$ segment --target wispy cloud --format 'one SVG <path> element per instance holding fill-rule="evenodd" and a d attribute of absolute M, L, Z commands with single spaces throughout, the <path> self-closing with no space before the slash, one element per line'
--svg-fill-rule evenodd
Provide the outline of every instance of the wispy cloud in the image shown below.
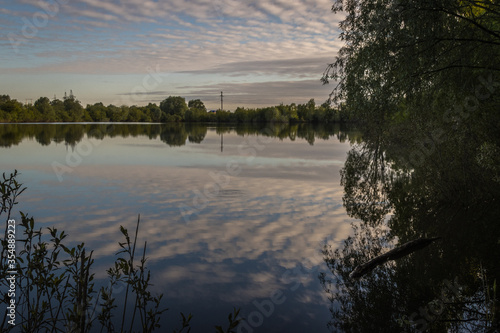
<path fill-rule="evenodd" d="M 331 88 L 327 86 L 322 86 L 320 80 L 278 81 L 269 81 L 245 83 L 221 83 L 205 86 L 179 87 L 184 91 L 186 91 L 185 95 L 194 98 L 200 98 L 208 102 L 217 101 L 218 92 L 224 91 L 225 96 L 225 102 L 229 106 L 245 106 L 249 105 L 264 106 L 276 105 L 280 103 L 288 104 L 293 103 L 306 103 L 310 98 L 315 98 L 318 103 L 324 102 Z"/>
<path fill-rule="evenodd" d="M 275 81 L 280 75 L 284 81 L 320 77 L 326 63 L 331 61 L 341 45 L 337 37 L 337 22 L 342 18 L 330 12 L 330 0 L 273 1 L 257 0 L 250 1 L 220 0 L 211 1 L 201 0 L 185 1 L 181 0 L 161 1 L 125 0 L 118 2 L 95 0 L 61 1 L 55 15 L 48 15 L 47 23 L 35 28 L 37 32 L 27 38 L 23 35 L 27 22 L 34 24 L 34 15 L 45 15 L 43 3 L 54 5 L 55 1 L 23 0 L 6 4 L 0 12 L 0 53 L 2 73 L 11 75 L 59 73 L 67 75 L 84 74 L 118 74 L 123 75 L 145 73 L 147 67 L 158 64 L 164 72 L 190 74 L 208 74 L 219 77 L 218 83 L 233 82 L 235 77 L 250 76 L 269 77 L 267 81 Z M 12 35 L 23 41 L 18 45 L 19 53 L 15 53 L 12 46 Z M 164 82 L 172 86 L 177 82 Z"/>

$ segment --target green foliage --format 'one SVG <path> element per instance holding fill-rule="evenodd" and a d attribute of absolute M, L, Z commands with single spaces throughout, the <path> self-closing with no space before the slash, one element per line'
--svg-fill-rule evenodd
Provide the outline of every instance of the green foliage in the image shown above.
<path fill-rule="evenodd" d="M 171 96 L 165 99 L 158 105 L 150 103 L 146 106 L 119 106 L 111 105 L 105 106 L 101 103 L 89 104 L 84 108 L 74 97 L 66 98 L 62 101 L 57 99 L 51 101 L 45 97 L 39 98 L 34 105 L 24 105 L 12 99 L 7 95 L 2 95 L 0 99 L 0 121 L 13 123 L 18 122 L 108 122 L 191 122 L 236 123 L 295 123 L 299 122 L 318 123 L 335 123 L 352 121 L 356 120 L 341 109 L 333 109 L 328 101 L 317 107 L 313 99 L 304 104 L 297 105 L 293 103 L 289 105 L 281 104 L 277 106 L 258 108 L 247 108 L 239 107 L 233 112 L 225 110 L 218 110 L 214 112 L 208 112 L 203 102 L 199 99 L 191 100 L 186 106 L 185 99 L 179 96 Z"/>
<path fill-rule="evenodd" d="M 160 104 L 160 108 L 163 114 L 163 117 L 176 116 L 172 118 L 164 118 L 168 121 L 181 121 L 184 117 L 185 112 L 188 110 L 188 106 L 187 106 L 184 98 L 179 96 L 170 96 L 163 100 Z"/>
<path fill-rule="evenodd" d="M 83 119 L 84 114 L 84 110 L 82 106 L 79 101 L 74 98 L 70 97 L 71 98 L 65 98 L 63 102 L 64 108 L 65 113 L 67 114 L 70 120 L 75 122 L 82 121 Z"/>
<path fill-rule="evenodd" d="M 104 103 L 96 103 L 93 105 L 87 105 L 86 110 L 86 111 L 89 115 L 91 117 L 92 121 L 100 122 L 107 121 L 106 108 L 103 104 Z"/>
<path fill-rule="evenodd" d="M 56 114 L 56 117 L 57 121 L 64 122 L 69 122 L 72 120 L 71 119 L 70 115 L 66 112 L 65 107 L 63 101 L 56 99 L 54 99 L 51 103 L 52 106 Z"/>
<path fill-rule="evenodd" d="M 156 104 L 150 103 L 145 107 L 144 114 L 149 115 L 150 118 L 152 122 L 160 122 L 161 120 L 161 110 Z"/>
<path fill-rule="evenodd" d="M 39 114 L 40 120 L 44 120 L 49 122 L 53 122 L 56 121 L 56 114 L 51 104 L 49 99 L 46 97 L 42 97 L 35 101 L 34 105 L 36 110 Z"/>
<path fill-rule="evenodd" d="M 469 92 L 472 81 L 481 73 L 498 73 L 500 60 L 500 11 L 498 5 L 491 1 L 479 1 L 471 0 L 459 1 L 439 0 L 430 2 L 417 0 L 404 1 L 382 0 L 335 0 L 333 7 L 333 12 L 346 12 L 346 18 L 340 23 L 341 35 L 344 45 L 340 50 L 337 57 L 324 73 L 323 80 L 326 83 L 332 80 L 337 84 L 332 93 L 331 97 L 337 104 L 344 103 L 357 118 L 369 124 L 382 123 L 400 113 L 402 105 L 409 114 L 441 115 L 446 111 L 441 104 L 454 104 L 457 98 Z M 438 94 L 442 103 L 433 107 Z"/>
<path fill-rule="evenodd" d="M 341 172 L 341 181 L 345 191 L 343 201 L 349 215 L 362 221 L 353 226 L 354 234 L 346 239 L 340 249 L 325 247 L 324 255 L 331 274 L 320 274 L 320 280 L 331 301 L 332 320 L 330 326 L 333 331 L 346 332 L 380 331 L 383 326 L 383 332 L 420 331 L 445 332 L 454 331 L 494 332 L 500 328 L 498 300 L 493 296 L 498 278 L 498 234 L 499 160 L 498 74 L 500 70 L 500 7 L 493 1 L 449 1 L 335 0 L 332 11 L 347 14 L 340 24 L 344 44 L 334 62 L 327 67 L 322 82 L 335 81 L 336 85 L 330 97 L 337 106 L 340 119 L 357 120 L 362 124 L 364 142 L 349 151 L 345 165 Z M 442 241 L 427 249 L 381 266 L 360 280 L 352 280 L 349 275 L 355 268 L 394 246 L 427 235 L 442 236 Z M 455 288 L 453 295 L 445 292 L 446 281 L 458 279 L 466 288 Z M 307 110 L 304 105 L 299 111 L 299 116 Z M 316 116 L 319 121 L 323 116 L 320 111 Z"/>
<path fill-rule="evenodd" d="M 194 111 L 198 111 L 202 113 L 206 113 L 207 111 L 207 110 L 203 102 L 199 99 L 194 99 L 196 100 L 191 100 L 188 102 L 188 106 L 190 110 Z"/>

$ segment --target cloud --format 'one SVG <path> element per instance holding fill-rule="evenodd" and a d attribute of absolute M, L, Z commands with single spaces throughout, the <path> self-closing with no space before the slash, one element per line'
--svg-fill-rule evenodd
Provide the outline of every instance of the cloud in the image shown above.
<path fill-rule="evenodd" d="M 224 83 L 202 86 L 190 86 L 180 87 L 185 93 L 184 95 L 192 99 L 199 98 L 209 103 L 217 101 L 220 91 L 223 91 L 225 97 L 224 102 L 228 108 L 251 106 L 265 106 L 276 105 L 280 103 L 289 104 L 293 103 L 302 104 L 308 101 L 312 98 L 316 98 L 318 104 L 326 100 L 331 89 L 329 86 L 322 86 L 318 76 L 318 80 L 278 81 L 271 81 L 244 83 Z"/>
<path fill-rule="evenodd" d="M 348 143 L 340 144 L 333 136 L 329 141 L 318 140 L 312 147 L 303 139 L 268 140 L 250 164 L 237 148 L 249 140 L 248 136 L 238 136 L 234 132 L 224 134 L 225 152 L 219 153 L 220 138 L 212 127 L 202 144 L 171 148 L 159 141 L 142 136 L 125 138 L 117 137 L 104 139 L 62 183 L 58 182 L 50 166 L 51 160 L 63 161 L 68 152 L 64 145 L 50 144 L 41 155 L 38 143 L 28 140 L 13 149 L 13 156 L 21 155 L 14 162 L 22 158 L 21 179 L 28 187 L 18 208 L 34 216 L 39 227 L 53 226 L 68 233 L 72 245 L 83 242 L 94 251 L 96 279 L 104 278 L 123 238 L 119 231 L 120 224 L 133 233 L 139 212 L 141 216 L 137 253 L 142 254 L 142 247 L 147 240 L 148 267 L 152 273 L 154 289 L 166 293 L 168 306 L 185 302 L 212 304 L 227 303 L 240 306 L 269 297 L 276 289 L 287 293 L 300 282 L 303 286 L 286 296 L 289 306 L 296 308 L 301 301 L 308 312 L 315 304 L 325 304 L 317 278 L 317 272 L 324 269 L 320 251 L 325 240 L 339 243 L 351 232 L 350 221 L 342 206 L 342 188 L 339 184 L 339 171 L 346 153 L 350 148 Z M 228 182 L 223 195 L 212 198 L 205 207 L 186 224 L 181 216 L 179 205 L 193 205 L 195 190 L 204 191 L 204 185 L 214 182 L 209 173 L 224 170 L 227 161 L 233 159 L 241 164 L 242 172 Z M 20 154 L 25 148 L 32 148 L 33 154 Z M 196 156 L 197 164 L 193 165 L 192 156 Z"/>
<path fill-rule="evenodd" d="M 240 198 L 236 197 L 229 201 L 212 199 L 204 209 L 187 224 L 182 221 L 178 205 L 184 204 L 191 205 L 193 190 L 200 188 L 203 192 L 203 184 L 211 181 L 208 173 L 210 169 L 185 168 L 123 167 L 102 168 L 82 165 L 75 170 L 77 177 L 64 181 L 79 191 L 73 195 L 65 194 L 63 200 L 58 186 L 51 186 L 52 198 L 37 202 L 31 195 L 39 196 L 44 193 L 32 193 L 24 203 L 30 205 L 30 213 L 35 213 L 40 225 L 53 225 L 69 234 L 72 241 L 77 242 L 85 241 L 87 246 L 95 250 L 94 257 L 101 260 L 105 256 L 112 257 L 119 249 L 117 241 L 122 240 L 117 226 L 122 225 L 131 230 L 135 228 L 136 214 L 140 212 L 142 221 L 138 243 L 143 244 L 147 239 L 149 265 L 162 281 L 167 278 L 169 284 L 185 283 L 189 280 L 190 287 L 208 297 L 230 299 L 246 302 L 256 297 L 265 297 L 271 291 L 293 281 L 279 278 L 285 270 L 292 269 L 299 264 L 311 267 L 321 262 L 320 248 L 326 238 L 342 239 L 351 231 L 341 204 L 342 192 L 333 178 L 323 178 L 327 174 L 335 172 L 324 170 L 314 177 L 303 178 L 304 172 L 312 167 L 302 168 L 293 163 L 289 166 L 300 172 L 292 177 L 274 177 L 283 172 L 284 165 L 278 169 L 270 168 L 259 173 L 250 172 L 249 167 L 238 177 L 231 179 L 228 189 L 243 189 L 244 195 Z M 244 280 L 246 285 L 238 287 L 233 297 L 228 293 L 219 293 L 207 286 Z M 251 269 L 250 274 L 242 276 L 238 268 L 241 263 L 251 268 L 254 263 L 260 263 L 260 270 Z M 316 276 L 307 276 L 301 279 L 305 284 Z M 42 215 L 58 212 L 48 219 Z M 46 213 L 43 206 L 50 207 Z M 266 192 L 262 190 L 265 183 Z M 88 192 L 87 187 L 94 189 Z"/>
<path fill-rule="evenodd" d="M 324 68 L 331 58 L 329 57 L 302 57 L 304 58 L 286 59 L 260 60 L 231 62 L 218 65 L 212 68 L 203 70 L 191 71 L 190 70 L 181 72 L 182 73 L 205 74 L 224 74 L 232 76 L 237 76 L 253 74 L 260 75 L 271 75 L 273 74 L 298 78 L 316 76 L 324 70 Z"/>
<path fill-rule="evenodd" d="M 169 90 L 149 91 L 136 93 L 126 92 L 117 93 L 124 97 L 121 104 L 127 104 L 127 96 L 133 96 L 136 104 L 145 104 L 152 102 L 157 104 L 167 97 L 173 95 L 180 95 L 188 100 L 201 99 L 208 109 L 217 109 L 220 105 L 220 91 L 224 93 L 224 109 L 234 110 L 237 107 L 260 107 L 277 105 L 281 103 L 286 104 L 303 104 L 307 102 L 311 99 L 315 99 L 317 104 L 321 104 L 327 99 L 332 87 L 327 85 L 323 86 L 319 79 L 319 74 L 318 79 L 312 80 L 282 81 L 269 81 L 242 83 L 218 83 L 202 85 L 196 85 L 180 86 L 175 90 Z"/>
<path fill-rule="evenodd" d="M 254 1 L 247 3 L 220 0 L 213 3 L 194 1 L 145 2 L 132 0 L 116 3 L 93 0 L 70 1 L 61 7 L 60 13 L 51 18 L 48 25 L 40 28 L 38 34 L 30 42 L 43 37 L 45 44 L 50 44 L 50 38 L 60 39 L 62 34 L 84 28 L 89 31 L 85 34 L 70 33 L 74 39 L 98 57 L 103 49 L 101 42 L 106 41 L 107 46 L 120 50 L 123 43 L 128 44 L 127 53 L 116 54 L 116 58 L 124 59 L 134 56 L 136 62 L 142 63 L 152 61 L 143 55 L 143 51 L 147 48 L 151 49 L 151 40 L 155 40 L 155 49 L 173 64 L 164 67 L 191 69 L 190 65 L 202 63 L 205 70 L 222 63 L 241 62 L 249 59 L 262 60 L 277 60 L 300 57 L 308 57 L 319 52 L 335 52 L 339 45 L 334 45 L 325 49 L 320 37 L 334 36 L 334 24 L 319 17 L 313 20 L 318 14 L 316 7 L 309 8 L 303 1 L 296 5 L 286 5 L 280 2 L 270 3 L 263 1 Z M 130 68 L 119 61 L 116 67 L 105 61 L 101 69 L 96 63 L 89 62 L 89 58 L 81 48 L 68 45 L 73 52 L 73 61 L 97 67 L 95 71 L 126 71 Z M 42 11 L 37 1 L 29 0 L 24 2 L 33 6 L 33 13 Z M 6 28 L 20 34 L 23 22 L 18 17 L 20 25 Z M 65 71 L 64 64 L 60 64 L 60 71 Z M 276 15 L 281 16 L 280 20 L 272 19 Z M 54 28 L 65 25 L 64 30 Z M 42 65 L 41 70 L 51 71 Z M 225 24 L 219 24 L 222 18 Z M 204 61 L 195 61 L 202 57 Z M 12 10 L 7 8 L 4 12 Z"/>
<path fill-rule="evenodd" d="M 33 37 L 24 38 L 22 34 L 25 20 L 32 20 L 33 15 L 42 11 L 39 0 L 23 0 L 21 5 L 14 3 L 8 4 L 0 13 L 1 26 L 4 33 L 0 38 L 1 72 L 6 75 L 23 74 L 26 84 L 15 87 L 6 83 L 0 84 L 1 90 L 22 92 L 26 86 L 35 84 L 34 75 L 60 74 L 69 76 L 84 75 L 128 75 L 129 82 L 134 74 L 147 74 L 147 68 L 159 66 L 163 73 L 179 73 L 192 75 L 211 76 L 211 83 L 206 80 L 198 84 L 227 85 L 233 83 L 242 88 L 257 89 L 244 85 L 251 81 L 268 81 L 267 87 L 273 89 L 277 82 L 282 82 L 285 89 L 291 88 L 289 81 L 319 79 L 326 63 L 331 63 L 341 45 L 336 25 L 341 17 L 330 12 L 331 1 L 267 1 L 261 0 L 245 1 L 225 0 L 161 1 L 125 0 L 117 2 L 94 0 L 71 0 L 60 6 L 56 15 L 50 17 L 47 24 L 38 28 Z M 181 94 L 188 78 L 178 81 L 171 77 L 155 90 Z M 88 92 L 79 90 L 79 98 L 90 103 L 101 101 L 109 103 L 112 97 L 102 100 L 102 89 L 97 93 L 90 88 Z M 121 84 L 105 86 L 108 97 L 123 93 Z M 18 54 L 14 53 L 8 34 L 19 37 L 22 41 L 18 46 Z M 273 104 L 281 102 L 280 95 L 288 95 L 287 91 L 281 91 L 274 100 L 263 98 Z M 18 99 L 35 98 L 21 94 L 12 96 Z M 61 91 L 59 86 L 53 93 Z M 131 85 L 131 89 L 140 82 Z"/>

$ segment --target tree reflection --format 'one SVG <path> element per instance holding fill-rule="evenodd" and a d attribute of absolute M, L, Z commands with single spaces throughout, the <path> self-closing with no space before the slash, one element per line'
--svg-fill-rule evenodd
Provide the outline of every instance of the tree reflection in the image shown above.
<path fill-rule="evenodd" d="M 187 123 L 186 124 L 186 131 L 188 134 L 188 138 L 189 142 L 194 143 L 200 143 L 204 140 L 207 133 L 207 127 L 199 124 Z"/>
<path fill-rule="evenodd" d="M 181 146 L 185 145 L 188 137 L 188 134 L 185 129 L 185 126 L 179 124 L 173 123 L 168 123 L 163 125 L 162 126 L 162 130 L 160 136 L 160 140 L 164 142 L 170 146 Z"/>
<path fill-rule="evenodd" d="M 360 220 L 353 227 L 353 235 L 345 240 L 339 249 L 325 245 L 324 256 L 329 272 L 320 274 L 320 280 L 331 301 L 332 321 L 328 324 L 332 331 L 359 332 L 417 332 L 421 331 L 442 332 L 497 332 L 499 328 L 500 309 L 496 287 L 500 276 L 500 204 L 500 184 L 495 179 L 495 170 L 478 162 L 478 136 L 471 136 L 468 130 L 460 130 L 459 125 L 433 122 L 428 128 L 439 128 L 445 135 L 429 149 L 428 133 L 421 131 L 405 132 L 404 139 L 399 136 L 398 128 L 380 129 L 379 134 L 365 135 L 363 144 L 353 145 L 341 174 L 345 193 L 343 199 L 346 210 L 350 216 Z M 348 275 L 358 266 L 394 247 L 423 236 L 442 238 L 429 247 L 378 267 L 357 281 Z M 408 156 L 425 144 L 427 148 L 425 163 L 408 163 Z"/>
<path fill-rule="evenodd" d="M 115 123 L 90 123 L 88 124 L 0 124 L 0 147 L 7 147 L 17 145 L 26 139 L 34 137 L 39 144 L 48 145 L 52 143 L 63 143 L 73 147 L 86 136 L 93 139 L 102 140 L 107 137 L 147 137 L 152 140 L 158 138 L 170 146 L 176 147 L 185 145 L 188 139 L 190 143 L 201 143 L 205 139 L 208 126 L 204 124 L 192 123 L 139 124 Z M 340 126 L 333 124 L 322 125 L 300 124 L 278 124 L 237 124 L 233 126 L 225 125 L 216 127 L 216 134 L 235 133 L 240 136 L 253 135 L 261 135 L 275 137 L 281 140 L 288 139 L 294 140 L 298 138 L 303 139 L 313 145 L 316 139 L 325 140 L 335 137 L 343 142 L 347 140 L 354 142 L 359 141 L 360 136 L 359 132 L 355 132 L 347 125 Z"/>
<path fill-rule="evenodd" d="M 393 176 L 390 168 L 386 166 L 384 154 L 377 142 L 371 146 L 367 144 L 357 145 L 348 152 L 347 158 L 344 167 L 341 172 L 341 184 L 344 188 L 345 194 L 343 198 L 343 202 L 349 215 L 362 220 L 373 225 L 380 223 L 381 221 L 389 211 L 390 205 L 387 200 L 388 185 L 387 178 Z"/>

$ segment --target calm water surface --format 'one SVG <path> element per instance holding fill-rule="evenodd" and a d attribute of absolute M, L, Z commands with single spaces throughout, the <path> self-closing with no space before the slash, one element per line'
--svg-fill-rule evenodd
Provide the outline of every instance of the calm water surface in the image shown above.
<path fill-rule="evenodd" d="M 318 281 L 318 272 L 325 270 L 321 252 L 323 244 L 340 242 L 349 234 L 351 221 L 342 205 L 342 188 L 339 183 L 339 174 L 351 145 L 346 138 L 354 138 L 357 133 L 335 128 L 315 128 L 307 126 L 260 128 L 222 128 L 188 125 L 128 125 L 120 124 L 88 125 L 38 124 L 34 125 L 0 125 L 0 168 L 3 172 L 20 171 L 20 181 L 29 188 L 20 198 L 19 209 L 34 216 L 40 227 L 53 226 L 66 231 L 74 244 L 84 242 L 88 249 L 94 249 L 96 278 L 104 278 L 122 239 L 119 229 L 120 224 L 133 232 L 139 213 L 141 218 L 138 244 L 147 244 L 149 262 L 155 291 L 164 293 L 163 305 L 169 308 L 163 319 L 163 327 L 179 327 L 179 312 L 193 313 L 193 331 L 211 331 L 215 324 L 226 324 L 228 313 L 238 306 L 250 326 L 239 331 L 312 332 L 327 332 L 326 324 L 331 317 L 326 296 Z"/>

